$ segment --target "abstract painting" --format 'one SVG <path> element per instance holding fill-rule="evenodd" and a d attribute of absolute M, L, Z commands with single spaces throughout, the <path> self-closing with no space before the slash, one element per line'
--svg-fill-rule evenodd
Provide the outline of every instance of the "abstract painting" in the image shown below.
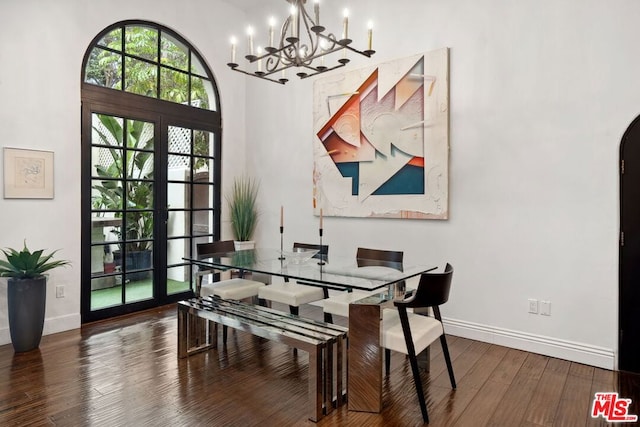
<path fill-rule="evenodd" d="M 448 177 L 449 125 L 448 48 L 443 48 L 375 66 L 328 76 L 314 81 L 314 136 L 313 204 L 316 215 L 322 209 L 325 216 L 406 218 L 419 219 L 448 219 Z"/>

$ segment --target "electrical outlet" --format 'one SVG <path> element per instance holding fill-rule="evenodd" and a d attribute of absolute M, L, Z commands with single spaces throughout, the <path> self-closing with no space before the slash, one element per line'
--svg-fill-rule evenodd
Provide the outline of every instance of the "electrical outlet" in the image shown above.
<path fill-rule="evenodd" d="M 64 293 L 64 285 L 56 285 L 56 298 L 64 298 L 65 294 Z"/>
<path fill-rule="evenodd" d="M 544 301 L 540 301 L 540 313 L 541 315 L 550 316 L 551 314 L 551 303 L 550 301 L 546 301 L 542 300 Z"/>
<path fill-rule="evenodd" d="M 538 313 L 538 300 L 536 299 L 528 299 L 529 307 L 529 313 L 536 314 Z"/>

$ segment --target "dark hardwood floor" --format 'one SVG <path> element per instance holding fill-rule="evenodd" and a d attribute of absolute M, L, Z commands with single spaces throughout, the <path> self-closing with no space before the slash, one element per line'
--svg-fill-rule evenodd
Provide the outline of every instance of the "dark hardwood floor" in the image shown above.
<path fill-rule="evenodd" d="M 0 346 L 0 426 L 7 426 L 252 426 L 286 426 L 315 425 L 307 419 L 307 355 L 301 351 L 296 354 L 288 347 L 232 331 L 227 347 L 181 359 L 177 359 L 176 310 L 171 306 L 112 320 L 86 325 L 81 329 L 43 337 L 40 350 L 16 355 L 10 345 Z M 458 388 L 451 390 L 439 343 L 432 347 L 430 372 L 422 372 L 432 426 L 575 426 L 607 425 L 602 418 L 592 420 L 590 413 L 594 392 L 616 391 L 623 397 L 632 399 L 631 414 L 640 414 L 640 376 L 615 372 L 462 338 L 448 337 Z M 409 366 L 403 355 L 393 354 L 391 375 L 384 379 L 384 411 L 380 414 L 354 413 L 342 407 L 319 422 L 317 426 L 410 426 L 423 424 Z M 322 317 L 313 307 L 305 307 L 301 314 Z"/>

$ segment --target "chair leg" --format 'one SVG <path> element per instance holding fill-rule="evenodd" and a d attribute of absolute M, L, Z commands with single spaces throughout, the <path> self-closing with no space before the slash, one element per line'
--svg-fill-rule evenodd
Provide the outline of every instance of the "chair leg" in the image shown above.
<path fill-rule="evenodd" d="M 412 370 L 416 391 L 424 422 L 428 424 L 429 421 L 422 382 L 419 371 L 418 363 L 415 348 L 411 334 L 411 331 L 407 312 L 405 307 L 398 307 L 398 311 L 406 344 L 407 352 Z"/>
<path fill-rule="evenodd" d="M 228 327 L 225 325 L 223 325 L 223 344 L 225 347 L 227 343 Z"/>
<path fill-rule="evenodd" d="M 384 354 L 385 360 L 385 372 L 387 376 L 388 376 L 390 372 L 390 368 L 391 352 L 390 350 L 385 348 L 385 356 Z"/>
<path fill-rule="evenodd" d="M 447 343 L 445 335 L 444 334 L 440 336 L 440 340 L 444 355 L 449 375 L 451 384 L 453 389 L 456 389 L 456 384 L 453 370 Z"/>
<path fill-rule="evenodd" d="M 201 293 L 202 279 L 203 279 L 202 275 L 198 275 L 196 278 L 196 283 L 195 296 L 197 297 L 201 297 Z"/>
<path fill-rule="evenodd" d="M 324 321 L 328 323 L 333 323 L 332 315 L 333 314 L 324 312 Z M 323 295 L 324 299 L 330 298 L 329 297 L 328 288 L 324 287 L 323 288 Z"/>
<path fill-rule="evenodd" d="M 424 422 L 428 424 L 429 422 L 428 414 L 425 399 L 422 383 L 419 372 L 418 364 L 416 355 L 409 355 L 409 358 L 413 374 L 416 391 L 418 398 Z"/>
<path fill-rule="evenodd" d="M 270 308 L 272 307 L 272 303 L 271 300 L 261 299 L 263 298 L 258 298 L 258 305 L 261 306 L 265 307 Z"/>

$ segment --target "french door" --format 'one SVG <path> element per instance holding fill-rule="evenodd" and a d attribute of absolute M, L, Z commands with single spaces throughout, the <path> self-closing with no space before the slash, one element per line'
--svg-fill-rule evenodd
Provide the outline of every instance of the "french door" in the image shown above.
<path fill-rule="evenodd" d="M 201 109 L 196 115 L 189 106 L 168 104 L 130 94 L 119 94 L 125 102 L 119 103 L 103 102 L 100 88 L 86 88 L 94 96 L 83 96 L 82 116 L 83 208 L 82 241 L 83 248 L 82 269 L 82 321 L 87 322 L 145 309 L 193 296 L 192 267 L 183 259 L 194 255 L 196 243 L 214 240 L 219 236 L 220 178 L 220 137 L 219 114 Z"/>

